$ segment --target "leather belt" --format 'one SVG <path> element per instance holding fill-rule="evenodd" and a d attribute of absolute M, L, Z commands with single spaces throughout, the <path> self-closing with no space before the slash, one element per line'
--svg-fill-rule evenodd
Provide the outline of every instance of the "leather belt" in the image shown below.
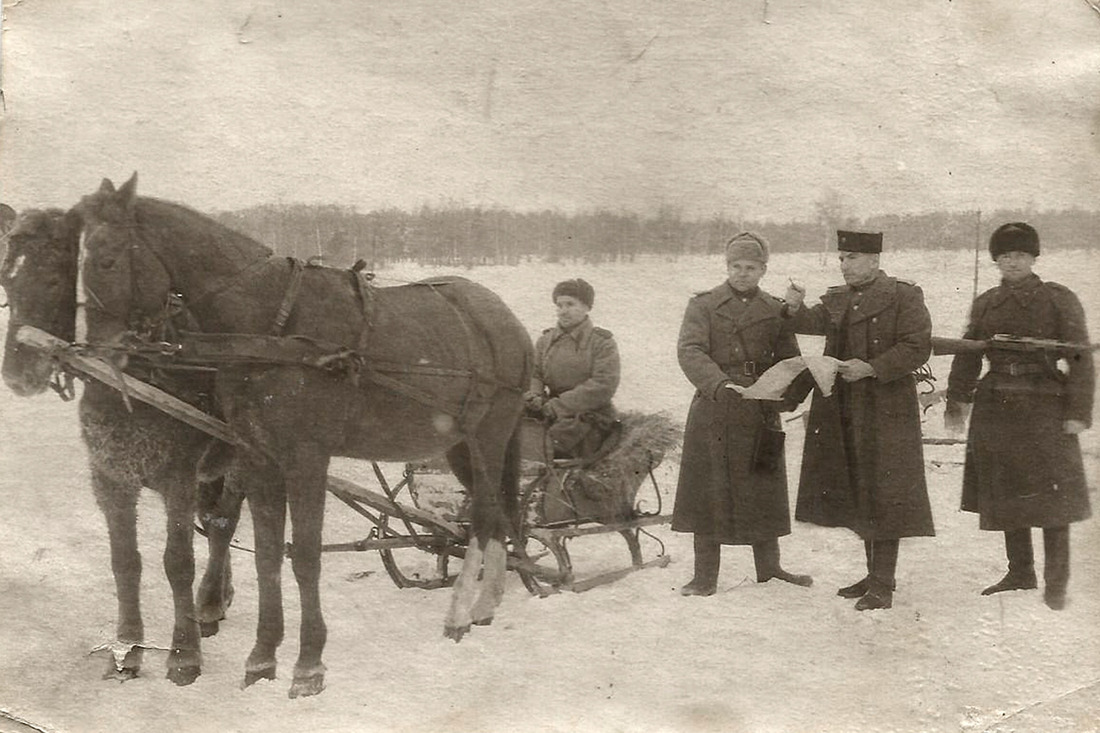
<path fill-rule="evenodd" d="M 744 361 L 746 362 L 735 363 L 723 366 L 722 370 L 731 377 L 743 376 L 754 377 L 758 376 L 757 365 L 758 363 L 754 361 Z"/>
<path fill-rule="evenodd" d="M 1039 375 L 1050 375 L 1051 371 L 1049 367 L 1043 364 L 1028 362 L 1020 362 L 1014 363 L 990 364 L 990 371 L 994 373 L 1005 374 L 1012 376 Z"/>

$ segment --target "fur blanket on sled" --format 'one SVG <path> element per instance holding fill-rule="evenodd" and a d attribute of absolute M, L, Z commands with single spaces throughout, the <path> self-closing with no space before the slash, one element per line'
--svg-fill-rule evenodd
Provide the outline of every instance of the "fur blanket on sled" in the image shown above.
<path fill-rule="evenodd" d="M 521 483 L 521 495 L 527 523 L 539 526 L 551 526 L 589 521 L 610 522 L 630 518 L 636 515 L 635 499 L 640 487 L 669 451 L 679 446 L 682 440 L 682 427 L 666 415 L 628 412 L 621 415 L 622 429 L 617 443 L 602 459 L 584 467 L 549 467 L 539 464 L 525 463 Z M 414 477 L 411 488 L 417 504 L 448 519 L 461 521 L 468 513 L 467 498 L 463 489 L 445 467 L 445 462 L 433 461 L 413 466 Z"/>

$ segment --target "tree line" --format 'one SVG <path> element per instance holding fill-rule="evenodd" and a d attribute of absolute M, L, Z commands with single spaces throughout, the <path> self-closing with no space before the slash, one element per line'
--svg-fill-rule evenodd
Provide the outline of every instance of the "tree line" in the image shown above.
<path fill-rule="evenodd" d="M 361 259 L 372 269 L 400 260 L 435 265 L 467 266 L 516 263 L 526 260 L 550 262 L 573 261 L 589 263 L 626 260 L 645 254 L 672 256 L 721 252 L 729 237 L 741 230 L 753 230 L 767 238 L 775 252 L 820 252 L 830 248 L 836 228 L 885 232 L 890 249 L 935 249 L 984 248 L 992 229 L 1006 221 L 1027 221 L 1039 230 L 1045 249 L 1100 247 L 1100 212 L 1075 209 L 1048 211 L 1001 210 L 989 212 L 942 212 L 878 216 L 861 219 L 845 215 L 826 205 L 819 206 L 816 220 L 781 222 L 740 220 L 722 216 L 700 219 L 685 218 L 673 207 L 662 207 L 649 217 L 629 212 L 598 211 L 567 214 L 556 211 L 520 212 L 496 208 L 453 206 L 424 206 L 413 212 L 392 208 L 360 212 L 352 207 L 331 205 L 269 204 L 214 215 L 219 221 L 272 247 L 275 251 L 305 259 L 321 255 L 326 265 L 343 266 Z"/>

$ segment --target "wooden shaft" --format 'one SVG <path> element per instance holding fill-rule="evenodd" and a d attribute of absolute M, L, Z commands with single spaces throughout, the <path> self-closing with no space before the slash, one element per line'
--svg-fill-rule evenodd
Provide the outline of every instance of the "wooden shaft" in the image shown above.
<path fill-rule="evenodd" d="M 160 389 L 125 374 L 104 360 L 80 354 L 69 348 L 70 344 L 42 330 L 29 326 L 21 326 L 15 337 L 20 343 L 46 352 L 67 366 L 96 379 L 140 401 L 147 403 L 180 420 L 214 437 L 233 445 L 243 444 L 227 424 L 201 411 L 189 404 Z"/>

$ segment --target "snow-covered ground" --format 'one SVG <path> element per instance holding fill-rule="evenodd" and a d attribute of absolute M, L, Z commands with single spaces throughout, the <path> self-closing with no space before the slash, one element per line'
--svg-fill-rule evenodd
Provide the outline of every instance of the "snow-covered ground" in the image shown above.
<path fill-rule="evenodd" d="M 710 598 L 680 598 L 676 589 L 691 576 L 691 537 L 656 528 L 673 562 L 584 593 L 532 598 L 512 573 L 496 621 L 455 644 L 441 635 L 449 591 L 397 590 L 375 554 L 349 553 L 326 555 L 321 589 L 329 632 L 327 690 L 317 697 L 289 701 L 286 694 L 297 649 L 297 594 L 288 564 L 284 576 L 288 634 L 280 655 L 280 680 L 239 688 L 256 625 L 256 586 L 250 554 L 234 552 L 236 600 L 218 636 L 205 640 L 203 674 L 191 687 L 177 688 L 163 677 L 164 652 L 148 651 L 143 676 L 124 684 L 100 680 L 109 659 L 92 649 L 113 639 L 116 607 L 105 528 L 92 496 L 73 403 L 63 403 L 51 394 L 22 400 L 0 390 L 0 709 L 45 731 L 479 731 L 1079 731 L 1100 729 L 1100 533 L 1095 520 L 1073 525 L 1070 605 L 1060 613 L 1047 609 L 1038 590 L 981 597 L 978 591 L 1004 573 L 1001 535 L 978 531 L 976 516 L 958 512 L 962 446 L 928 446 L 925 459 L 938 536 L 902 541 L 894 609 L 859 614 L 834 591 L 864 574 L 862 545 L 852 533 L 798 524 L 782 544 L 785 566 L 816 578 L 810 590 L 779 583 L 755 584 L 749 548 L 725 548 L 718 595 Z M 500 293 L 534 334 L 553 323 L 549 291 L 561 278 L 583 276 L 596 286 L 595 321 L 616 333 L 625 366 L 618 406 L 685 417 L 692 390 L 675 365 L 675 339 L 686 298 L 724 278 L 720 256 L 603 264 L 528 264 L 461 271 Z M 959 336 L 971 296 L 972 252 L 885 253 L 884 269 L 923 285 L 939 335 Z M 171 600 L 161 566 L 164 512 L 158 497 L 147 492 L 141 501 L 139 534 L 144 555 L 143 604 L 148 642 L 161 648 L 170 642 Z M 1039 274 L 1071 286 L 1085 302 L 1095 340 L 1100 325 L 1099 252 L 1058 252 L 1039 258 Z M 763 287 L 781 295 L 789 275 L 807 282 L 811 298 L 838 279 L 834 259 L 809 254 L 776 256 Z M 620 537 L 577 538 L 570 547 L 581 574 L 623 563 L 626 556 Z M 331 500 L 325 539 L 359 539 L 370 529 L 363 519 Z M 803 434 L 799 420 L 788 422 L 788 471 L 797 477 Z M 658 471 L 666 508 L 671 508 L 678 456 L 673 454 Z M 1095 430 L 1083 435 L 1091 484 L 1096 487 L 1100 457 Z M 378 281 L 414 279 L 441 271 L 409 267 L 382 270 Z M 365 479 L 364 466 L 340 460 L 334 470 Z M 982 256 L 981 290 L 997 281 L 995 270 Z M 939 408 L 927 413 L 927 434 L 941 434 Z M 944 387 L 949 360 L 936 357 L 932 367 Z M 247 513 L 238 539 L 252 544 Z M 0 732 L 15 728 L 0 715 Z"/>

